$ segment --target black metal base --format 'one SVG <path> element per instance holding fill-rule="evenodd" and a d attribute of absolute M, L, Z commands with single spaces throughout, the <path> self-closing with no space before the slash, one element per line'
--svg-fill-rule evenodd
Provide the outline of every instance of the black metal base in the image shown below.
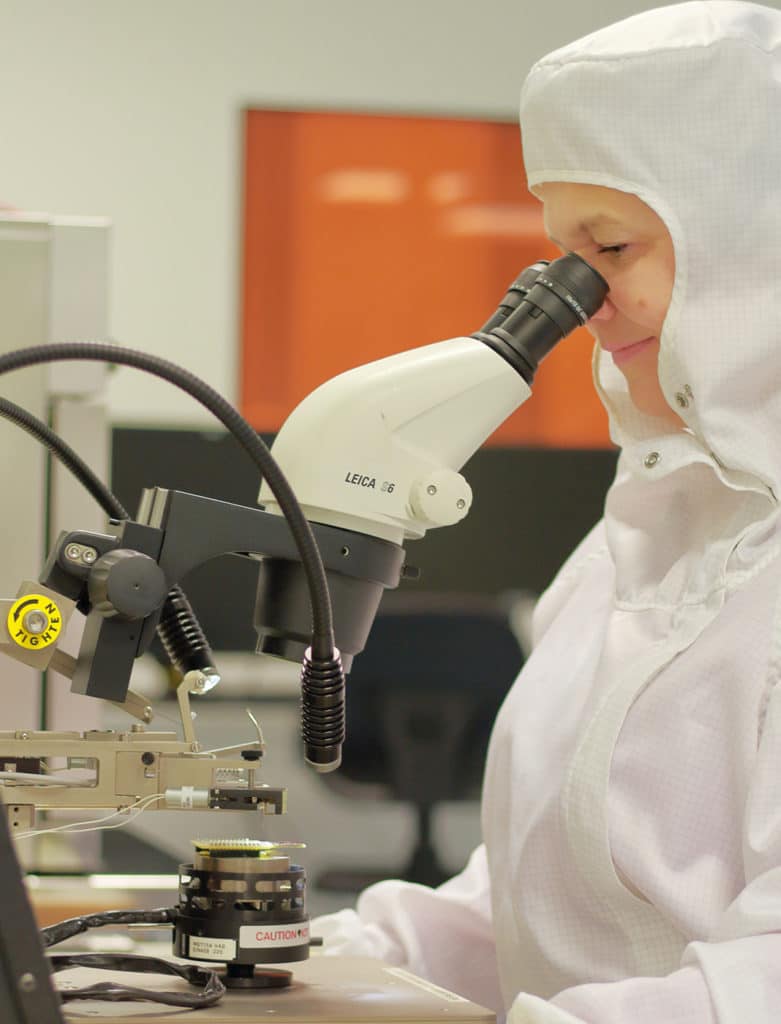
<path fill-rule="evenodd" d="M 233 989 L 242 988 L 254 989 L 259 988 L 280 988 L 288 986 L 292 979 L 292 971 L 262 967 L 254 964 L 231 963 L 226 965 L 226 972 L 219 975 L 225 987 Z"/>

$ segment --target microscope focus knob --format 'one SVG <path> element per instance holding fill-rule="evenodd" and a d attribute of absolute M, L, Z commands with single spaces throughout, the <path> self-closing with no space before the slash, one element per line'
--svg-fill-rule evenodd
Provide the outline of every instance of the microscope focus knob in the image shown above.
<path fill-rule="evenodd" d="M 165 575 L 160 567 L 151 557 L 133 550 L 118 548 L 103 554 L 93 565 L 88 578 L 88 593 L 93 609 L 106 618 L 116 618 L 126 621 L 132 621 L 144 618 L 160 607 L 164 601 L 168 591 Z"/>
<path fill-rule="evenodd" d="M 410 509 L 417 520 L 432 526 L 443 526 L 455 524 L 466 516 L 472 504 L 472 491 L 466 480 L 457 472 L 448 468 L 440 468 L 416 480 L 411 487 L 409 498 Z"/>

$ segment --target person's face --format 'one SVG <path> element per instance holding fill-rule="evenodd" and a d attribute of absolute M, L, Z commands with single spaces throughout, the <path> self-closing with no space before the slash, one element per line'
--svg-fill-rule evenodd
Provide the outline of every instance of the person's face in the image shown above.
<path fill-rule="evenodd" d="M 660 335 L 671 297 L 675 268 L 673 243 L 664 223 L 654 211 L 635 195 L 604 187 L 577 183 L 550 182 L 538 187 L 537 192 L 543 202 L 546 233 L 563 252 L 575 251 L 606 278 L 610 291 L 603 305 L 586 325 L 625 377 L 631 399 L 640 411 L 662 418 L 672 426 L 681 427 L 684 423 L 667 402 L 660 387 L 657 366 Z"/>

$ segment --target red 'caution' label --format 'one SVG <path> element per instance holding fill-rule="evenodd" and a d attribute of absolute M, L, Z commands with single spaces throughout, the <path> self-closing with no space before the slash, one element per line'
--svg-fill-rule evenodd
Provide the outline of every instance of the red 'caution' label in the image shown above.
<path fill-rule="evenodd" d="M 252 926 L 246 925 L 239 928 L 239 944 L 241 948 L 280 948 L 304 945 L 308 944 L 310 935 L 309 922 L 299 922 L 294 924 L 280 925 Z"/>

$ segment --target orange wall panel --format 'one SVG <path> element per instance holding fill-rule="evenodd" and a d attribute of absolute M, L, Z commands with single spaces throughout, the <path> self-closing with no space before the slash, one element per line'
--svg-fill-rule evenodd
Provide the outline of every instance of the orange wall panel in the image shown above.
<path fill-rule="evenodd" d="M 409 348 L 475 331 L 493 313 L 507 286 L 525 265 L 558 255 L 544 236 L 540 204 L 528 194 L 523 176 L 518 127 L 514 125 L 471 120 L 380 115 L 249 110 L 245 117 L 244 239 L 242 289 L 241 409 L 257 430 L 274 433 L 299 401 L 319 384 L 347 368 Z M 535 396 L 494 433 L 491 443 L 580 447 L 609 446 L 606 418 L 590 379 L 591 336 L 579 330 L 547 359 L 536 377 Z"/>

